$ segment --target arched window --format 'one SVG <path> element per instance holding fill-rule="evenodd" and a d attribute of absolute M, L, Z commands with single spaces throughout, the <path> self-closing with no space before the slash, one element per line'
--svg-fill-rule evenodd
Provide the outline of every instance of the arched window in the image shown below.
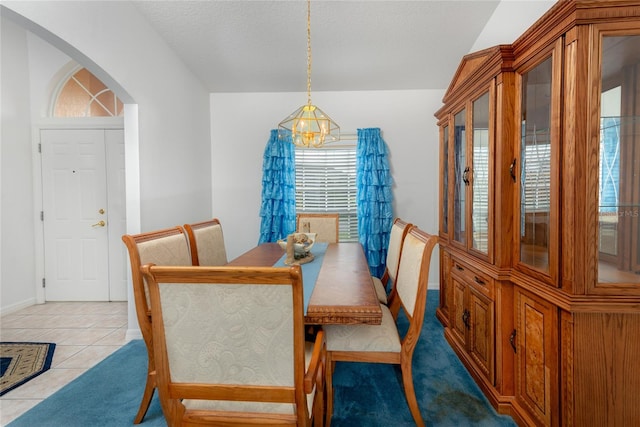
<path fill-rule="evenodd" d="M 66 81 L 59 92 L 55 101 L 53 115 L 55 117 L 111 117 L 123 115 L 123 104 L 110 89 L 95 76 L 84 67 L 74 74 Z"/>

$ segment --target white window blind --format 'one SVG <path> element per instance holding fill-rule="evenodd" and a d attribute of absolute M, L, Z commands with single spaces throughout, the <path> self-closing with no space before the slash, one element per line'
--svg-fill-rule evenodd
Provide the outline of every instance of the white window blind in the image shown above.
<path fill-rule="evenodd" d="M 524 209 L 528 212 L 549 212 L 550 208 L 551 192 L 551 146 L 548 140 L 541 142 L 527 143 L 523 155 L 523 197 L 522 201 Z"/>
<path fill-rule="evenodd" d="M 315 213 L 338 213 L 340 217 L 340 224 L 339 237 L 340 241 L 358 241 L 357 205 L 356 192 L 356 148 L 355 144 L 343 145 L 333 145 L 329 147 L 307 149 L 301 148 L 295 148 L 296 180 L 296 212 Z"/>
<path fill-rule="evenodd" d="M 488 251 L 488 235 L 489 229 L 488 225 L 489 207 L 489 129 L 474 129 L 473 145 L 473 202 L 472 209 L 473 231 L 473 247 L 484 252 Z"/>

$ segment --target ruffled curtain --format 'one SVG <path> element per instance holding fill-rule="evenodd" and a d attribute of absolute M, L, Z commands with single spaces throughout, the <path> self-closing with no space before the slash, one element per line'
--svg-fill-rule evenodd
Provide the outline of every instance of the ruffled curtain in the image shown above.
<path fill-rule="evenodd" d="M 295 231 L 296 208 L 295 203 L 295 153 L 290 134 L 285 138 L 278 138 L 278 130 L 271 130 L 270 137 L 264 152 L 263 159 L 262 200 L 260 213 L 261 223 L 259 243 L 274 242 L 285 237 Z"/>
<path fill-rule="evenodd" d="M 380 128 L 357 129 L 357 139 L 356 162 L 357 202 L 359 240 L 364 249 L 372 275 L 381 278 L 384 272 L 390 233 L 393 222 L 392 199 L 392 180 L 389 166 L 387 145 L 381 137 Z"/>

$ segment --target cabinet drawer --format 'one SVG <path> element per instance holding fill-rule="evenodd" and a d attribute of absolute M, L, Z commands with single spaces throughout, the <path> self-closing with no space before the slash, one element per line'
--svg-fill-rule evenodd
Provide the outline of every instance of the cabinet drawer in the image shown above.
<path fill-rule="evenodd" d="M 486 274 L 470 267 L 458 259 L 452 258 L 451 274 L 452 274 L 463 280 L 479 292 L 487 296 L 493 300 L 494 296 L 494 282 L 492 278 Z"/>

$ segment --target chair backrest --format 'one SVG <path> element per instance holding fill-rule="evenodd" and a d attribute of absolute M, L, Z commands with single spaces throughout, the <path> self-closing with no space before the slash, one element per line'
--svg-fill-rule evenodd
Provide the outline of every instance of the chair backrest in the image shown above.
<path fill-rule="evenodd" d="M 146 265 L 142 268 L 150 287 L 157 378 L 161 404 L 169 425 L 180 425 L 186 411 L 191 409 L 216 411 L 205 415 L 210 423 L 247 423 L 252 420 L 259 426 L 261 417 L 281 417 L 289 423 L 302 425 L 310 418 L 304 389 L 305 355 L 303 288 L 300 266 L 282 267 L 167 267 Z"/>
<path fill-rule="evenodd" d="M 184 228 L 188 236 L 192 260 L 192 265 L 213 266 L 219 266 L 228 263 L 222 227 L 218 219 L 214 219 L 191 224 L 184 224 Z"/>
<path fill-rule="evenodd" d="M 316 233 L 316 242 L 337 243 L 339 239 L 339 214 L 325 213 L 320 214 L 308 213 L 299 213 L 296 215 L 297 219 L 297 232 L 309 232 Z"/>
<path fill-rule="evenodd" d="M 182 228 L 178 226 L 170 228 L 133 235 L 123 235 L 122 239 L 128 250 L 132 274 L 133 290 L 137 316 L 142 335 L 149 347 L 151 340 L 151 324 L 148 288 L 140 269 L 143 264 L 153 263 L 158 265 L 183 266 L 191 266 L 191 259 L 187 239 Z"/>
<path fill-rule="evenodd" d="M 409 230 L 409 228 L 412 224 L 406 222 L 399 218 L 396 218 L 391 228 L 386 260 L 386 273 L 394 285 L 396 280 L 404 239 Z M 385 281 L 382 282 L 386 284 Z"/>
<path fill-rule="evenodd" d="M 409 327 L 402 342 L 403 346 L 409 345 L 411 353 L 418 340 L 422 326 L 426 304 L 429 272 L 431 256 L 434 248 L 438 241 L 438 237 L 420 230 L 415 226 L 411 226 L 404 240 L 396 282 L 396 296 L 392 301 L 391 311 L 397 318 L 399 307 L 403 308 L 409 320 Z"/>

